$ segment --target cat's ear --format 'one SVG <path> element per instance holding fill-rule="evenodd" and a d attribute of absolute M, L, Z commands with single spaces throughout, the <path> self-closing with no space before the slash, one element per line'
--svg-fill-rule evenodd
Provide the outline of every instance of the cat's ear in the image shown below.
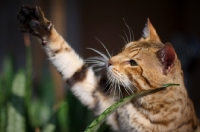
<path fill-rule="evenodd" d="M 143 34 L 141 40 L 147 40 L 148 41 L 149 40 L 154 41 L 161 42 L 159 36 L 157 34 L 155 29 L 151 23 L 149 19 L 148 17 L 147 22 L 143 30 Z"/>
<path fill-rule="evenodd" d="M 163 48 L 158 51 L 157 50 L 157 55 L 162 64 L 163 68 L 163 73 L 166 75 L 169 73 L 174 65 L 175 59 L 176 54 L 174 49 L 172 45 L 170 43 L 166 43 L 163 47 Z"/>

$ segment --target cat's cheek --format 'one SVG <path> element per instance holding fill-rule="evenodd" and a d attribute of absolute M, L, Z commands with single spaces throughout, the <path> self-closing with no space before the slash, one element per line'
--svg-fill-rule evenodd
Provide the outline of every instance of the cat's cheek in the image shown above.
<path fill-rule="evenodd" d="M 128 87 L 132 87 L 132 85 L 129 79 L 123 79 L 123 81 Z"/>

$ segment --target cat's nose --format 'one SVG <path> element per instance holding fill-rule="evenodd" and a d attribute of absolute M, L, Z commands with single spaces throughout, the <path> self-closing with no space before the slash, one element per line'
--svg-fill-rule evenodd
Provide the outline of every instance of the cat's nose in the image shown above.
<path fill-rule="evenodd" d="M 108 66 L 114 65 L 112 64 L 114 63 L 110 60 L 108 60 Z"/>

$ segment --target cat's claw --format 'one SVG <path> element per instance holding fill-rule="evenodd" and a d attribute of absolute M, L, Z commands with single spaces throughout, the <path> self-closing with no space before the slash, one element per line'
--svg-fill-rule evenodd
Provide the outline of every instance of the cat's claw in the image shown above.
<path fill-rule="evenodd" d="M 21 6 L 20 10 L 17 15 L 17 18 L 20 22 L 20 28 L 21 32 L 27 32 L 32 34 L 42 39 L 44 37 L 48 37 L 53 26 L 53 24 L 45 18 L 43 13 L 40 7 L 36 6 L 34 9 L 34 7 L 26 6 Z"/>

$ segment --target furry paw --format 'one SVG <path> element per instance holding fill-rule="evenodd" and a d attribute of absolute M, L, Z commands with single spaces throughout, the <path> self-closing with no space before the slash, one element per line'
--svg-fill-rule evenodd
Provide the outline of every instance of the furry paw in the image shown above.
<path fill-rule="evenodd" d="M 17 14 L 17 18 L 20 22 L 20 28 L 21 32 L 27 32 L 32 34 L 42 39 L 44 37 L 48 37 L 53 26 L 53 24 L 45 18 L 43 13 L 41 9 L 41 8 L 36 6 L 34 9 L 34 7 L 26 6 L 22 6 L 20 9 L 19 13 Z"/>

